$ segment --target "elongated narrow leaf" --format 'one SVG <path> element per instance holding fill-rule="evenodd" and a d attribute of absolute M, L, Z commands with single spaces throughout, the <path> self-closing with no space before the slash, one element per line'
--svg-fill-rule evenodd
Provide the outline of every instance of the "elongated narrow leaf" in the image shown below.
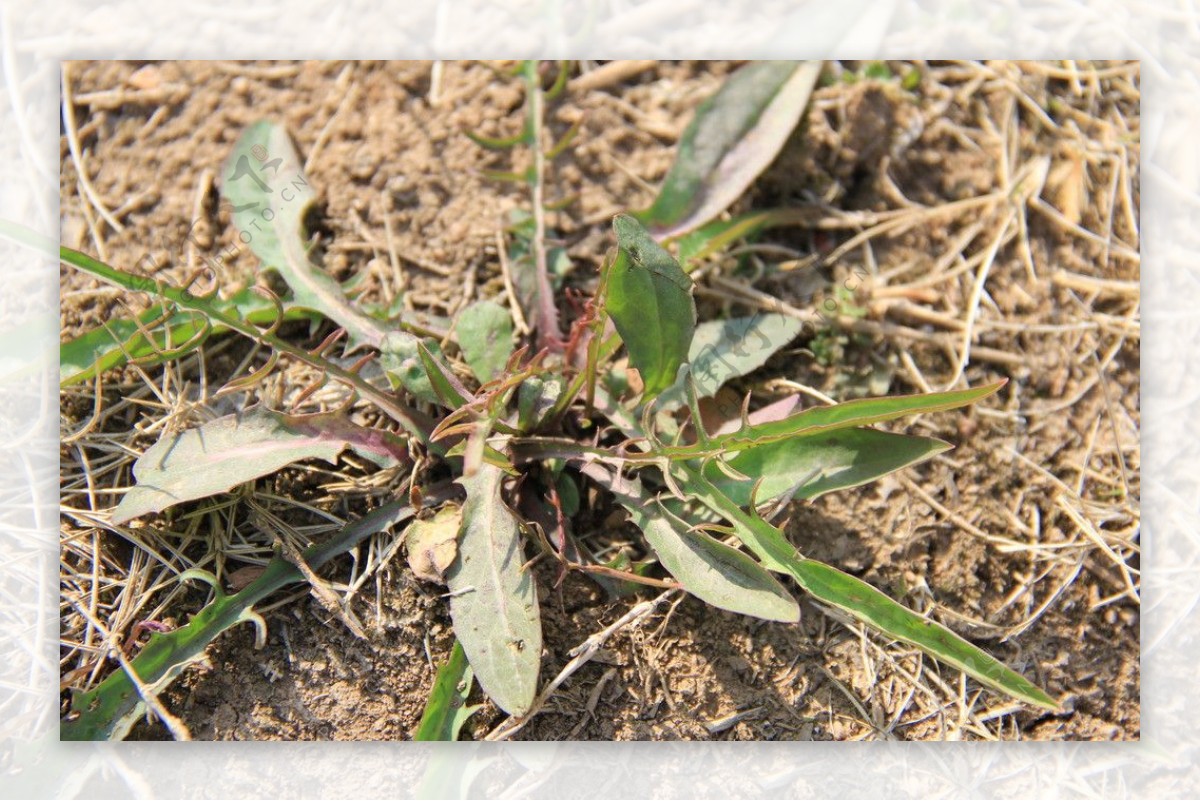
<path fill-rule="evenodd" d="M 325 371 L 329 376 L 356 389 L 362 396 L 369 399 L 424 443 L 435 425 L 424 414 L 399 404 L 391 394 L 380 390 L 362 377 L 287 341 L 268 330 L 264 330 L 235 316 L 220 310 L 212 299 L 195 295 L 160 281 L 118 270 L 83 253 L 64 247 L 59 247 L 60 261 L 127 290 L 148 293 L 157 298 L 169 301 L 184 311 L 202 314 L 215 324 L 220 324 L 269 347 L 275 352 L 290 356 L 301 362 Z M 440 446 L 433 442 L 430 449 L 440 453 Z"/>
<path fill-rule="evenodd" d="M 348 300 L 339 283 L 312 263 L 306 244 L 304 218 L 315 198 L 315 193 L 303 172 L 302 164 L 287 132 L 281 125 L 268 121 L 261 121 L 249 127 L 238 141 L 225 166 L 221 190 L 225 201 L 232 206 L 233 220 L 239 231 L 240 242 L 250 248 L 267 268 L 277 270 L 291 289 L 296 304 L 321 312 L 347 330 L 352 346 L 363 343 L 378 347 L 389 330 L 385 325 L 355 308 Z"/>
<path fill-rule="evenodd" d="M 870 425 L 912 415 L 949 410 L 971 404 L 996 392 L 1007 383 L 1007 378 L 987 385 L 960 391 L 862 399 L 829 406 L 815 407 L 789 416 L 781 420 L 746 426 L 734 432 L 713 437 L 706 443 L 684 446 L 659 448 L 655 453 L 673 459 L 690 459 L 744 450 L 793 437 L 806 436 L 843 429 Z"/>
<path fill-rule="evenodd" d="M 940 624 L 925 619 L 863 582 L 823 563 L 802 557 L 779 530 L 761 518 L 745 511 L 690 465 L 679 465 L 680 472 L 685 478 L 685 490 L 733 524 L 736 535 L 761 559 L 764 566 L 790 575 L 808 592 L 821 601 L 845 611 L 875 630 L 920 648 L 938 660 L 963 671 L 987 686 L 1026 702 L 1050 709 L 1058 708 L 1052 699 L 1029 681 Z"/>
<path fill-rule="evenodd" d="M 414 741 L 456 741 L 464 724 L 482 705 L 467 706 L 466 702 L 473 683 L 473 674 L 461 644 L 456 641 L 448 662 L 438 669 L 433 686 L 418 728 L 413 737 Z"/>
<path fill-rule="evenodd" d="M 943 663 L 960 670 L 990 688 L 1043 708 L 1053 710 L 1059 707 L 1050 696 L 1028 680 L 942 625 L 918 615 L 870 585 L 831 566 L 812 559 L 795 559 L 789 570 L 800 586 L 816 598 L 847 613 L 879 632 L 919 648 Z"/>
<path fill-rule="evenodd" d="M 692 294 L 692 282 L 666 250 L 656 243 L 634 218 L 621 214 L 613 219 L 618 241 L 617 257 L 609 269 L 605 302 L 607 311 L 629 352 L 630 362 L 640 373 L 644 386 L 644 399 L 652 399 L 675 382 L 679 367 L 687 357 L 696 326 L 696 310 Z"/>
<path fill-rule="evenodd" d="M 715 95 L 701 103 L 679 142 L 677 157 L 651 207 L 638 215 L 658 239 L 675 237 L 712 219 L 743 194 L 757 176 L 773 161 L 802 116 L 821 67 L 820 62 L 762 61 L 746 65 L 733 74 Z"/>
<path fill-rule="evenodd" d="M 695 383 L 699 397 L 711 397 L 729 380 L 746 375 L 763 365 L 771 355 L 791 342 L 799 333 L 804 324 L 799 320 L 785 315 L 760 313 L 754 316 L 706 322 L 697 326 L 689 351 L 690 376 Z M 669 411 L 686 403 L 686 383 L 681 378 L 659 396 L 658 408 Z"/>
<path fill-rule="evenodd" d="M 483 300 L 469 305 L 460 314 L 457 326 L 458 341 L 465 360 L 480 383 L 491 381 L 501 373 L 513 351 L 513 322 L 508 310 L 493 301 Z"/>
<path fill-rule="evenodd" d="M 203 659 L 205 649 L 225 630 L 245 621 L 263 622 L 253 610 L 255 604 L 287 585 L 305 580 L 304 574 L 282 555 L 276 555 L 252 583 L 233 596 L 225 595 L 214 576 L 195 570 L 183 574 L 206 579 L 214 588 L 216 598 L 180 628 L 167 633 L 155 633 L 130 664 L 140 686 L 160 694 L 188 665 Z M 145 704 L 138 688 L 125 670 L 117 669 L 94 689 L 73 695 L 70 715 L 60 723 L 61 740 L 121 740 L 144 714 Z M 379 531 L 412 517 L 414 510 L 403 502 L 393 501 L 348 524 L 331 538 L 304 551 L 304 559 L 314 570 Z M 447 496 L 444 491 L 426 497 L 431 502 L 442 502 Z M 260 631 L 260 637 L 265 637 L 265 629 Z"/>
<path fill-rule="evenodd" d="M 741 451 L 728 460 L 729 466 L 750 480 L 738 480 L 725 473 L 711 461 L 704 471 L 713 484 L 741 506 L 749 505 L 754 484 L 761 478 L 756 500 L 759 504 L 794 490 L 795 499 L 811 499 L 832 491 L 859 486 L 948 450 L 952 446 L 938 439 L 890 433 L 871 429 L 847 429 L 805 437 L 797 437 L 768 443 Z"/>
<path fill-rule="evenodd" d="M 136 321 L 128 318 L 112 320 L 69 341 L 60 344 L 60 386 L 68 386 L 91 379 L 97 374 L 126 363 L 129 357 L 151 363 L 163 361 L 156 355 L 163 352 L 182 354 L 177 352 L 186 344 L 189 351 L 200 345 L 212 332 L 205 330 L 204 319 L 198 315 L 175 315 L 165 322 L 163 306 L 154 306 L 139 314 Z M 152 335 L 152 342 L 141 333 L 144 327 Z"/>
<path fill-rule="evenodd" d="M 440 348 L 435 341 L 428 345 L 424 342 L 418 341 L 419 357 L 430 385 L 442 404 L 452 410 L 456 410 L 474 400 L 474 396 L 469 393 L 458 378 L 440 357 Z M 433 348 L 437 348 L 438 352 L 436 356 Z"/>
<path fill-rule="evenodd" d="M 704 532 L 696 530 L 661 506 L 646 505 L 651 498 L 637 479 L 627 479 L 592 462 L 582 468 L 585 474 L 609 490 L 643 532 L 662 564 L 691 594 L 716 607 L 737 613 L 774 621 L 795 622 L 799 620 L 799 607 L 792 595 L 762 567 L 743 552 L 719 542 Z"/>
<path fill-rule="evenodd" d="M 135 462 L 133 472 L 138 484 L 129 490 L 112 514 L 112 522 L 120 524 L 147 513 L 158 512 L 177 503 L 211 496 L 304 459 L 319 458 L 332 463 L 347 446 L 381 464 L 394 464 L 406 458 L 406 448 L 394 434 L 355 425 L 336 413 L 289 415 L 256 407 L 248 412 L 222 417 L 186 431 L 164 435 Z"/>
<path fill-rule="evenodd" d="M 467 492 L 456 560 L 446 575 L 451 594 L 450 609 L 456 634 L 483 689 L 500 708 L 513 715 L 525 714 L 531 706 L 536 692 L 540 663 L 542 634 L 537 595 L 532 574 L 526 569 L 517 521 L 500 496 L 502 471 L 484 462 L 472 476 L 458 480 Z"/>
<path fill-rule="evenodd" d="M 455 392 L 444 398 L 439 390 L 446 389 L 445 376 L 451 372 L 444 362 L 439 344 L 431 339 L 423 341 L 402 332 L 392 331 L 380 343 L 380 362 L 385 373 L 394 386 L 402 386 L 418 399 L 427 403 L 443 403 L 453 408 Z M 425 359 L 435 363 L 435 368 L 431 373 Z"/>
<path fill-rule="evenodd" d="M 60 345 L 60 386 L 67 386 L 92 379 L 96 374 L 125 364 L 128 357 L 151 363 L 162 361 L 165 350 L 171 359 L 185 354 L 176 351 L 186 344 L 189 351 L 203 343 L 208 336 L 226 332 L 228 328 L 215 321 L 206 331 L 201 314 L 176 314 L 149 332 L 153 338 L 153 345 L 146 338 L 137 324 L 132 319 L 117 319 Z M 278 315 L 276 305 L 265 296 L 248 288 L 225 300 L 214 300 L 214 307 L 257 325 L 272 324 Z M 162 306 L 155 306 L 140 314 L 138 319 L 144 327 L 160 321 L 163 315 Z M 310 319 L 315 315 L 306 309 L 285 307 L 284 320 Z"/>
<path fill-rule="evenodd" d="M 684 270 L 690 272 L 701 259 L 724 250 L 736 241 L 751 238 L 763 230 L 774 227 L 792 225 L 810 226 L 816 223 L 824 213 L 820 208 L 786 208 L 750 212 L 727 220 L 721 219 L 711 221 L 677 238 L 678 258 Z"/>

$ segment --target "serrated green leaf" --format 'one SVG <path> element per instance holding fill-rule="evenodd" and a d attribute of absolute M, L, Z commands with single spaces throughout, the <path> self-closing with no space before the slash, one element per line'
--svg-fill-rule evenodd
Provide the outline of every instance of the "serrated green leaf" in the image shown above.
<path fill-rule="evenodd" d="M 246 129 L 235 146 L 224 168 L 221 190 L 223 198 L 232 208 L 233 220 L 239 231 L 240 243 L 250 248 L 268 269 L 277 270 L 292 291 L 295 304 L 319 311 L 347 330 L 352 346 L 364 343 L 378 348 L 389 330 L 385 325 L 354 307 L 345 296 L 341 285 L 311 262 L 304 232 L 304 218 L 315 198 L 315 193 L 303 172 L 302 163 L 285 129 L 271 121 L 261 121 Z"/>
<path fill-rule="evenodd" d="M 768 443 L 741 451 L 728 460 L 729 466 L 750 480 L 738 480 L 725 473 L 712 461 L 705 467 L 705 474 L 719 489 L 741 506 L 749 505 L 755 482 L 760 479 L 756 501 L 762 503 L 783 495 L 795 488 L 794 498 L 799 500 L 812 499 L 829 492 L 861 485 L 901 469 L 926 460 L 951 448 L 949 444 L 938 439 L 889 433 L 872 429 L 846 429 L 807 437 L 800 437 Z"/>
<path fill-rule="evenodd" d="M 630 362 L 640 373 L 644 386 L 643 399 L 652 399 L 675 382 L 679 368 L 687 357 L 696 326 L 696 310 L 692 295 L 692 282 L 667 251 L 660 246 L 633 217 L 622 214 L 616 216 L 613 223 L 618 239 L 617 257 L 610 267 L 606 282 L 605 307 L 629 353 Z"/>
<path fill-rule="evenodd" d="M 513 350 L 513 322 L 508 310 L 493 301 L 483 300 L 474 303 L 464 309 L 459 316 L 457 326 L 458 342 L 465 360 L 480 383 L 486 383 L 497 377 L 503 370 Z"/>
<path fill-rule="evenodd" d="M 456 641 L 447 663 L 438 669 L 419 727 L 413 737 L 414 741 L 456 741 L 464 724 L 482 705 L 466 706 L 473 681 L 473 674 L 460 642 Z"/>
<path fill-rule="evenodd" d="M 718 608 L 767 620 L 795 622 L 799 619 L 799 607 L 792 595 L 760 565 L 744 553 L 717 541 L 703 531 L 695 530 L 661 505 L 646 505 L 652 499 L 637 479 L 624 478 L 618 473 L 611 473 L 599 464 L 591 463 L 582 468 L 583 473 L 609 490 L 644 534 L 662 564 L 689 593 Z"/>
<path fill-rule="evenodd" d="M 755 316 L 705 322 L 697 326 L 688 354 L 689 374 L 696 385 L 698 397 L 711 397 L 729 380 L 746 375 L 763 365 L 771 355 L 791 342 L 801 331 L 803 324 L 800 320 L 785 315 L 760 313 Z M 681 378 L 659 396 L 658 408 L 668 412 L 686 403 L 687 394 L 686 381 Z"/>
<path fill-rule="evenodd" d="M 677 157 L 652 205 L 638 215 L 659 239 L 674 237 L 709 221 L 736 200 L 774 159 L 801 118 L 821 67 L 821 62 L 762 61 L 749 64 L 734 73 L 714 96 L 701 103 L 679 142 Z"/>
<path fill-rule="evenodd" d="M 473 476 L 465 476 L 457 481 L 466 489 L 467 497 L 463 509 L 463 524 L 459 538 L 458 557 L 446 575 L 451 594 L 450 607 L 454 630 L 483 689 L 500 708 L 512 715 L 522 715 L 530 709 L 536 692 L 540 663 L 542 634 L 537 595 L 532 573 L 524 569 L 524 556 L 516 518 L 500 496 L 502 471 L 484 462 Z"/>
<path fill-rule="evenodd" d="M 218 418 L 193 429 L 164 435 L 137 460 L 132 469 L 138 484 L 128 491 L 112 514 L 112 522 L 120 524 L 147 513 L 157 512 L 181 502 L 207 497 L 268 474 L 300 460 L 318 458 L 333 463 L 346 446 L 382 464 L 394 464 L 407 457 L 406 447 L 394 434 L 355 425 L 336 413 L 289 415 L 257 407 L 246 412 Z"/>

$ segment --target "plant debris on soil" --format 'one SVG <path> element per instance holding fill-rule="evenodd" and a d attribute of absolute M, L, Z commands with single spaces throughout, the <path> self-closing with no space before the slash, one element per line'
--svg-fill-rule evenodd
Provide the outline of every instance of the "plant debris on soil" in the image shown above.
<path fill-rule="evenodd" d="M 617 601 L 574 572 L 558 587 L 553 564 L 535 565 L 544 623 L 543 684 L 565 668 L 571 650 L 636 610 L 520 729 L 488 702 L 463 733 L 473 739 L 590 740 L 1131 740 L 1139 738 L 1140 322 L 1139 302 L 1140 80 L 1137 62 L 829 62 L 804 120 L 781 155 L 733 209 L 803 207 L 824 210 L 812 226 L 774 229 L 693 272 L 702 318 L 770 309 L 813 323 L 791 346 L 727 391 L 735 404 L 748 391 L 756 408 L 798 390 L 841 400 L 1011 379 L 990 407 L 924 416 L 914 427 L 956 448 L 877 483 L 789 506 L 786 532 L 800 552 L 840 567 L 973 641 L 1062 701 L 1060 712 L 1035 710 L 980 688 L 906 645 L 887 641 L 804 600 L 799 625 L 780 625 L 717 610 L 685 594 L 646 591 Z M 225 295 L 254 282 L 260 265 L 238 239 L 213 182 L 244 128 L 265 117 L 287 125 L 321 200 L 315 228 L 329 274 L 355 283 L 359 300 L 452 316 L 470 301 L 507 293 L 499 252 L 511 213 L 529 205 L 524 191 L 483 172 L 525 168 L 464 135 L 510 136 L 521 124 L 523 88 L 497 64 L 469 62 L 95 62 L 65 64 L 68 116 L 61 148 L 61 242 L 122 268 L 180 284 L 217 254 L 231 254 L 209 278 Z M 207 587 L 177 580 L 181 571 L 198 566 L 235 588 L 270 559 L 277 535 L 308 543 L 387 496 L 408 477 L 346 453 L 336 465 L 302 463 L 226 496 L 124 527 L 107 520 L 136 458 L 165 431 L 183 429 L 234 410 L 215 390 L 244 362 L 262 363 L 251 343 L 218 336 L 193 355 L 165 367 L 128 366 L 62 391 L 62 703 L 117 668 L 109 643 L 134 654 L 149 627 L 179 625 L 206 603 Z M 409 739 L 454 641 L 445 598 L 408 572 L 397 532 L 385 532 L 320 572 L 342 608 L 363 626 L 362 638 L 306 586 L 260 607 L 270 634 L 260 650 L 248 625 L 230 630 L 160 698 L 196 740 Z M 547 219 L 573 263 L 567 284 L 591 292 L 618 212 L 649 206 L 691 113 L 737 65 L 725 62 L 605 64 L 582 62 L 546 120 L 558 136 L 581 120 L 579 135 L 555 164 L 549 199 L 574 198 Z M 144 308 L 147 302 L 63 267 L 62 341 Z M 638 559 L 646 546 L 620 515 L 596 506 L 575 521 Z M 281 409 L 318 376 L 293 364 L 254 389 L 262 401 Z M 331 386 L 303 400 L 307 410 L 338 407 L 346 393 Z M 324 336 L 299 321 L 281 332 L 310 348 Z M 133 738 L 169 739 L 162 722 L 143 721 Z M 832 326 L 825 307 L 854 318 L 851 326 Z M 354 409 L 360 423 L 374 421 L 366 405 Z"/>

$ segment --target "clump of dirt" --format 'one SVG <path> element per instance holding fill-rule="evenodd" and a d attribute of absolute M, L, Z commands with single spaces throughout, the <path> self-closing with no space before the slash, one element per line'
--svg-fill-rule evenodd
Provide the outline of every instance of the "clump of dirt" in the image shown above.
<path fill-rule="evenodd" d="M 830 299 L 855 313 L 807 332 L 744 383 L 756 406 L 799 390 L 845 398 L 869 392 L 916 392 L 1009 378 L 997 397 L 970 411 L 928 415 L 907 430 L 944 438 L 955 450 L 871 485 L 788 507 L 786 532 L 802 553 L 837 565 L 966 636 L 1062 700 L 1061 712 L 1034 711 L 976 687 L 909 647 L 884 641 L 806 601 L 799 625 L 772 624 L 716 610 L 686 595 L 611 597 L 588 579 L 537 564 L 545 633 L 542 682 L 565 668 L 571 649 L 645 603 L 645 615 L 613 634 L 514 737 L 532 739 L 1136 739 L 1140 733 L 1138 564 L 1139 428 L 1138 204 L 1139 78 L 1136 63 L 933 63 L 829 64 L 805 121 L 785 151 L 734 210 L 803 204 L 827 210 L 822 224 L 767 232 L 751 254 L 704 265 L 698 297 L 705 312 L 757 310 L 762 301 L 716 282 L 752 283 L 800 315 Z M 497 247 L 513 212 L 530 207 L 525 188 L 487 177 L 486 170 L 524 170 L 524 157 L 482 149 L 464 134 L 511 135 L 522 125 L 523 90 L 499 64 L 400 62 L 341 63 L 85 62 L 66 67 L 81 159 L 62 143 L 62 241 L 119 267 L 178 282 L 224 253 L 214 279 L 224 293 L 254 282 L 259 264 L 239 243 L 214 189 L 233 143 L 247 126 L 265 117 L 285 122 L 320 193 L 323 264 L 338 279 L 355 278 L 360 300 L 452 315 L 467 300 L 506 291 Z M 102 515 L 129 483 L 130 451 L 149 446 L 166 426 L 206 419 L 196 404 L 254 354 L 246 344 L 223 340 L 171 368 L 124 368 L 96 386 L 64 390 L 63 489 L 64 687 L 90 686 L 106 669 L 100 635 L 69 603 L 87 597 L 109 632 L 133 640 L 139 620 L 182 621 L 204 603 L 204 593 L 172 579 L 191 560 L 223 579 L 269 559 L 273 540 L 251 523 L 252 499 L 310 538 L 388 496 L 407 476 L 346 457 L 335 467 L 303 464 L 259 483 L 254 493 L 117 532 Z M 294 593 L 266 611 L 267 644 L 257 651 L 250 627 L 228 632 L 161 699 L 198 739 L 405 739 L 418 723 L 435 671 L 454 643 L 445 598 L 409 573 L 391 534 L 322 572 L 366 628 L 361 640 L 308 593 Z M 553 167 L 549 199 L 575 197 L 546 221 L 574 263 L 570 283 L 586 292 L 611 241 L 611 215 L 650 204 L 690 112 L 737 64 L 665 63 L 599 86 L 572 84 L 549 111 L 553 136 L 581 123 L 574 143 Z M 63 268 L 62 323 L 64 341 L 145 303 Z M 312 372 L 290 367 L 257 390 L 269 402 L 314 380 Z M 467 731 L 481 739 L 506 721 L 487 701 Z M 635 531 L 613 520 L 602 536 L 639 542 Z M 322 336 L 301 323 L 288 335 L 313 347 Z M 138 739 L 169 736 L 156 721 L 134 728 Z"/>

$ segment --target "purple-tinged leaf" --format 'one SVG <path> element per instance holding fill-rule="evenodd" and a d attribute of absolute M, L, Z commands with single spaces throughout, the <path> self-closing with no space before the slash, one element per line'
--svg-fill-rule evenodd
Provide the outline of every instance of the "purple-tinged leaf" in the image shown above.
<path fill-rule="evenodd" d="M 748 414 L 747 421 L 750 425 L 755 425 L 782 420 L 792 413 L 799 405 L 802 399 L 802 395 L 798 393 L 781 399 Z M 743 425 L 739 417 L 734 416 L 721 425 L 714 435 L 719 436 L 735 432 Z"/>
<path fill-rule="evenodd" d="M 141 515 L 160 511 L 172 505 L 217 494 L 305 459 L 319 458 L 331 463 L 347 447 L 381 465 L 393 465 L 407 458 L 406 446 L 395 434 L 356 425 L 337 414 L 289 415 L 260 408 L 220 418 L 189 430 L 165 435 L 135 462 L 133 472 L 138 484 L 129 490 L 114 511 L 111 520 L 119 525 Z"/>
<path fill-rule="evenodd" d="M 390 330 L 383 323 L 358 310 L 347 298 L 338 282 L 311 262 L 304 233 L 304 219 L 315 198 L 315 193 L 304 174 L 301 161 L 285 129 L 271 121 L 261 121 L 247 128 L 238 141 L 224 168 L 221 190 L 223 199 L 230 206 L 241 244 L 249 247 L 261 260 L 265 268 L 276 270 L 292 290 L 295 305 L 317 310 L 347 330 L 352 347 L 363 343 L 378 348 Z"/>
<path fill-rule="evenodd" d="M 638 215 L 658 240 L 676 237 L 705 223 L 730 206 L 774 159 L 801 118 L 821 68 L 821 62 L 766 61 L 747 64 L 732 75 L 715 95 L 701 103 L 679 142 L 677 157 L 653 205 Z"/>

